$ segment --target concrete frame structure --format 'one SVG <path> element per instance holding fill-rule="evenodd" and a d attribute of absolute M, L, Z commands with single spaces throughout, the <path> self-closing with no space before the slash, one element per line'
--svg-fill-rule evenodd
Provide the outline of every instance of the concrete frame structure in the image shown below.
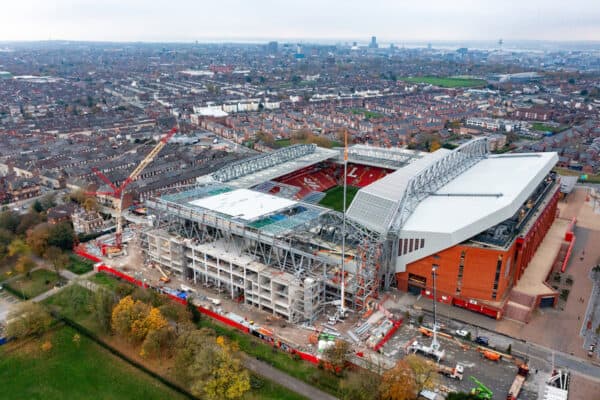
<path fill-rule="evenodd" d="M 340 298 L 341 279 L 345 279 L 347 307 L 361 309 L 382 289 L 386 290 L 396 284 L 407 290 L 410 272 L 423 263 L 430 269 L 429 257 L 465 251 L 461 247 L 478 248 L 479 244 L 468 242 L 481 233 L 495 228 L 517 212 L 540 185 L 550 179 L 543 187 L 543 195 L 535 202 L 547 202 L 551 193 L 557 192 L 553 178 L 546 177 L 555 162 L 556 154 L 551 153 L 490 156 L 486 138 L 479 138 L 451 151 L 443 149 L 427 154 L 392 151 L 388 160 L 376 158 L 387 155 L 385 149 L 355 148 L 358 155 L 380 165 L 405 166 L 361 189 L 350 206 L 347 216 L 345 276 L 341 277 L 342 214 L 311 204 L 300 202 L 263 215 L 259 213 L 249 220 L 199 206 L 214 203 L 200 199 L 222 193 L 260 185 L 289 172 L 289 167 L 305 167 L 322 161 L 339 159 L 339 152 L 323 153 L 313 145 L 299 145 L 237 163 L 214 173 L 195 188 L 149 200 L 147 206 L 155 216 L 156 225 L 145 233 L 143 243 L 147 257 L 191 279 L 223 287 L 231 296 L 295 322 L 314 320 L 322 311 L 325 304 Z M 413 230 L 417 225 L 410 219 L 440 195 L 451 204 L 462 204 L 460 199 L 485 203 L 475 224 L 437 244 L 425 238 L 410 246 L 418 251 L 408 257 L 403 253 L 407 222 Z M 525 254 L 538 246 L 524 246 L 520 236 L 513 238 L 508 250 L 490 245 L 469 252 L 498 258 L 497 251 L 503 252 L 500 272 L 510 269 L 509 257 L 518 252 L 520 259 L 504 281 L 492 279 L 495 294 L 470 292 L 466 286 L 462 289 L 472 301 L 492 301 L 503 296 L 529 261 Z M 504 168 L 508 159 L 526 170 L 513 186 L 502 186 L 506 193 L 477 192 L 477 183 L 467 178 L 481 170 Z M 471 184 L 463 192 L 442 193 L 444 188 L 466 179 Z M 445 280 L 456 281 L 456 276 L 445 277 L 442 260 L 439 279 L 441 293 L 449 289 Z M 539 243 L 546 231 L 521 226 L 519 232 L 527 237 L 527 232 L 539 232 L 533 240 Z M 544 218 L 531 217 L 534 224 L 543 219 L 545 224 L 553 219 L 552 208 L 545 207 Z M 153 237 L 162 235 L 166 248 L 161 254 Z M 500 203 L 494 200 L 505 196 Z"/>

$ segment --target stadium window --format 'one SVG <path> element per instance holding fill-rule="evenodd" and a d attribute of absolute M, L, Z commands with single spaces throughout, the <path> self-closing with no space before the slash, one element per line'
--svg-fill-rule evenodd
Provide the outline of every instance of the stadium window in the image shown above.
<path fill-rule="evenodd" d="M 420 238 L 420 247 L 418 248 L 423 248 L 424 246 L 424 242 L 426 241 L 422 238 L 421 240 Z"/>
<path fill-rule="evenodd" d="M 502 255 L 499 255 L 498 258 L 495 276 L 493 287 L 494 290 L 492 296 L 495 300 L 496 293 L 497 288 L 498 289 L 499 280 L 501 272 L 503 257 Z"/>
<path fill-rule="evenodd" d="M 462 250 L 459 265 L 458 275 L 457 284 L 457 288 L 456 290 L 457 294 L 460 294 L 462 287 L 462 281 L 464 270 L 464 264 L 466 253 L 467 252 L 463 251 Z"/>
<path fill-rule="evenodd" d="M 408 239 L 405 238 L 404 240 L 403 253 L 404 254 L 406 254 L 408 251 Z"/>
<path fill-rule="evenodd" d="M 398 244 L 398 254 L 401 255 L 403 254 L 403 250 L 402 243 L 403 245 L 402 239 L 399 239 Z"/>
<path fill-rule="evenodd" d="M 412 252 L 413 250 L 413 245 L 414 239 L 411 238 L 409 241 L 409 252 Z"/>

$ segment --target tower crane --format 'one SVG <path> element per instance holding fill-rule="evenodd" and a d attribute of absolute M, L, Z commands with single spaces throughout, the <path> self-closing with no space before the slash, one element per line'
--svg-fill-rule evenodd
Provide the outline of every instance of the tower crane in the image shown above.
<path fill-rule="evenodd" d="M 150 152 L 131 173 L 121 184 L 120 186 L 117 186 L 110 181 L 103 173 L 96 168 L 92 168 L 92 171 L 105 183 L 113 190 L 111 191 L 99 191 L 88 193 L 92 195 L 101 195 L 114 197 L 116 200 L 116 213 L 117 227 L 115 237 L 115 247 L 119 252 L 122 248 L 122 207 L 123 197 L 125 190 L 131 182 L 133 182 L 141 173 L 154 159 L 172 137 L 179 130 L 175 127 L 168 132 Z"/>

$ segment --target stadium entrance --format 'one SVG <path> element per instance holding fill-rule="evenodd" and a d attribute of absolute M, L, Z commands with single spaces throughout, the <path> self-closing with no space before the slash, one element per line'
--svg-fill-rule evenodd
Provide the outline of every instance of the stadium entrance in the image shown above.
<path fill-rule="evenodd" d="M 413 274 L 409 274 L 408 285 L 408 292 L 415 295 L 419 295 L 426 286 L 426 278 Z"/>

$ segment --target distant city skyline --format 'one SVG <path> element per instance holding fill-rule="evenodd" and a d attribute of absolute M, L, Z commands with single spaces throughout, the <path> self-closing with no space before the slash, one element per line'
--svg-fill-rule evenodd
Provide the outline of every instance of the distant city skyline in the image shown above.
<path fill-rule="evenodd" d="M 428 41 L 495 40 L 600 41 L 600 6 L 592 0 L 572 0 L 567 3 L 557 0 L 491 0 L 487 1 L 467 0 L 426 0 L 422 1 L 382 0 L 361 1 L 355 0 L 329 2 L 321 0 L 287 1 L 266 0 L 215 2 L 187 0 L 105 0 L 101 1 L 79 0 L 23 0 L 6 2 L 2 7 L 3 20 L 0 26 L 0 41 L 35 40 L 138 41 L 196 41 L 323 40 L 335 41 L 358 40 L 365 44 L 375 35 L 379 42 Z"/>

